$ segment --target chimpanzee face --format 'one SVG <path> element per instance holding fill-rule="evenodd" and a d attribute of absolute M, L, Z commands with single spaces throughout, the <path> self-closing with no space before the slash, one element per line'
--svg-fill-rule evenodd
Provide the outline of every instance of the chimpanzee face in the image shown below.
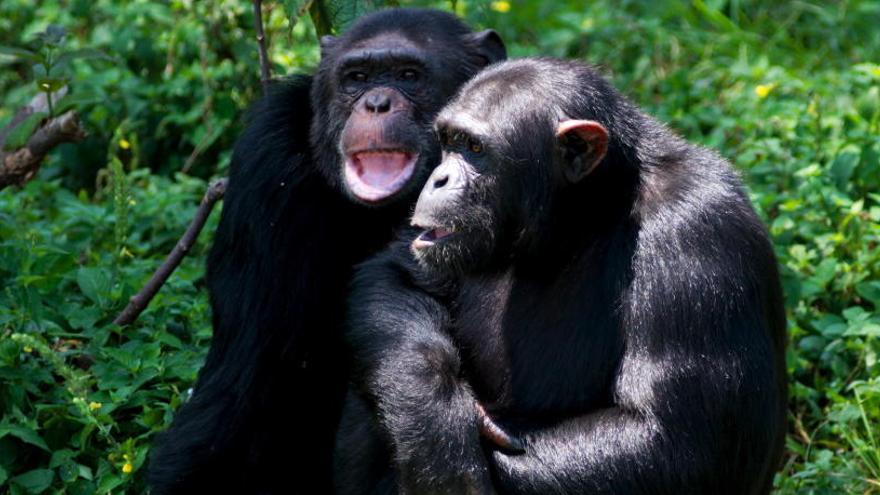
<path fill-rule="evenodd" d="M 515 67 L 509 70 L 491 68 L 468 83 L 452 103 L 440 112 L 435 127 L 442 149 L 442 161 L 428 179 L 419 197 L 411 223 L 424 231 L 412 242 L 412 251 L 423 266 L 445 272 L 462 273 L 487 267 L 490 263 L 504 263 L 514 255 L 518 245 L 532 242 L 527 236 L 540 235 L 547 214 L 552 210 L 554 197 L 562 191 L 582 181 L 604 159 L 609 137 L 606 128 L 598 121 L 570 118 L 554 102 L 553 88 L 535 74 L 518 72 Z"/>
<path fill-rule="evenodd" d="M 331 182 L 339 185 L 355 201 L 368 205 L 381 205 L 392 202 L 418 189 L 439 160 L 439 147 L 433 134 L 431 123 L 437 112 L 463 83 L 484 65 L 504 57 L 504 47 L 495 32 L 472 33 L 454 17 L 433 11 L 392 11 L 371 15 L 341 38 L 326 37 L 322 41 L 322 61 L 313 91 L 315 120 L 312 130 L 313 147 L 320 160 L 319 166 Z"/>
<path fill-rule="evenodd" d="M 420 262 L 431 267 L 458 273 L 477 268 L 482 262 L 492 258 L 500 239 L 506 233 L 502 227 L 506 220 L 502 206 L 517 193 L 512 187 L 501 187 L 501 160 L 481 137 L 462 129 L 438 125 L 438 134 L 442 148 L 442 161 L 429 178 L 417 202 L 412 224 L 424 230 L 412 244 L 413 251 Z"/>

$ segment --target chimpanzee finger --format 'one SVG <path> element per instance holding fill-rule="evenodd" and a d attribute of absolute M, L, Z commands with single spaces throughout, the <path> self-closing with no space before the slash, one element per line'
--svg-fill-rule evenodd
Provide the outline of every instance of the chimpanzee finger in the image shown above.
<path fill-rule="evenodd" d="M 524 453 L 525 449 L 524 445 L 520 439 L 508 433 L 493 421 L 488 415 L 482 405 L 477 404 L 477 408 L 480 433 L 482 437 L 488 440 L 495 445 L 507 451 L 514 453 Z"/>

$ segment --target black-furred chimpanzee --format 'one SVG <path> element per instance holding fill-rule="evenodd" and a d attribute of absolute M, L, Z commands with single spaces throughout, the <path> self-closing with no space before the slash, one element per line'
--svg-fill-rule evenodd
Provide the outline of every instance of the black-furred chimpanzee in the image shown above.
<path fill-rule="evenodd" d="M 159 438 L 151 460 L 149 481 L 154 494 L 191 493 L 328 493 L 331 483 L 332 450 L 348 374 L 340 333 L 353 266 L 387 246 L 398 227 L 404 223 L 418 192 L 441 155 L 432 128 L 433 117 L 462 84 L 483 67 L 506 57 L 504 45 L 493 31 L 474 32 L 451 14 L 431 10 L 394 8 L 363 17 L 341 36 L 321 39 L 322 59 L 316 75 L 282 82 L 251 111 L 252 121 L 236 145 L 224 208 L 208 263 L 207 275 L 213 314 L 214 338 L 191 400 L 180 409 L 170 430 Z"/>
<path fill-rule="evenodd" d="M 768 493 L 781 456 L 785 427 L 784 316 L 775 258 L 766 233 L 731 166 L 715 153 L 684 141 L 624 98 L 592 69 L 576 62 L 527 58 L 498 64 L 479 73 L 439 115 L 435 126 L 443 146 L 443 159 L 421 193 L 411 223 L 418 229 L 358 268 L 350 301 L 348 337 L 354 356 L 353 383 L 337 439 L 336 480 L 340 493 L 466 493 L 747 494 Z"/>

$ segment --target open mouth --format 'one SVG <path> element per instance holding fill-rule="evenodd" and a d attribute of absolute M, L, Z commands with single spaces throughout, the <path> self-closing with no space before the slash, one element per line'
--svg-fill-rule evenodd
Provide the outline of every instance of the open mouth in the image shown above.
<path fill-rule="evenodd" d="M 425 230 L 414 240 L 412 245 L 414 249 L 424 249 L 432 246 L 454 234 L 455 232 L 451 229 L 444 227 L 433 227 Z"/>
<path fill-rule="evenodd" d="M 413 174 L 419 154 L 400 149 L 382 149 L 361 151 L 352 153 L 346 156 L 344 172 L 345 181 L 352 193 L 358 198 L 366 202 L 378 202 L 396 194 L 405 186 Z"/>

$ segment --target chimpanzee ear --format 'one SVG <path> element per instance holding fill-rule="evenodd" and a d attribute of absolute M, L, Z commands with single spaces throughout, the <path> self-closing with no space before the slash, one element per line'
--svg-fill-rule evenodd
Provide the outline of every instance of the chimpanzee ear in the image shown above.
<path fill-rule="evenodd" d="M 564 120 L 557 127 L 557 137 L 565 162 L 564 175 L 567 180 L 572 183 L 578 182 L 591 173 L 602 160 L 607 152 L 609 136 L 607 129 L 598 122 L 590 120 Z"/>
<path fill-rule="evenodd" d="M 507 54 L 505 45 L 498 33 L 492 29 L 488 29 L 474 33 L 468 35 L 469 41 L 475 48 L 479 54 L 485 61 L 484 65 L 489 65 L 496 62 L 507 59 Z"/>
<path fill-rule="evenodd" d="M 329 35 L 325 35 L 320 38 L 320 47 L 322 54 L 323 54 L 334 46 L 337 40 L 336 36 Z"/>

